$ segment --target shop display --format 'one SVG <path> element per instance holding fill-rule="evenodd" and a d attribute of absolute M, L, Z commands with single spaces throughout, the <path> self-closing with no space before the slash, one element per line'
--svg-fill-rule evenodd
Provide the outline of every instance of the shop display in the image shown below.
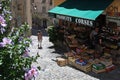
<path fill-rule="evenodd" d="M 74 67 L 82 71 L 87 72 L 91 71 L 97 73 L 108 72 L 113 70 L 114 68 L 115 70 L 115 65 L 113 65 L 113 62 L 118 62 L 118 61 L 120 58 L 114 60 L 112 54 L 111 55 L 111 50 L 117 50 L 119 49 L 120 37 L 120 31 L 117 30 L 116 27 L 101 27 L 100 33 L 99 36 L 100 37 L 102 38 L 102 44 L 100 45 L 103 50 L 100 54 L 99 51 L 94 50 L 96 49 L 91 48 L 91 43 L 89 39 L 90 32 L 92 31 L 92 28 L 81 25 L 79 25 L 71 23 L 67 23 L 64 28 L 64 39 L 65 43 L 68 48 L 69 51 L 65 53 L 64 54 L 64 55 L 67 59 L 68 62 L 66 64 L 66 61 L 64 60 L 58 60 L 58 65 L 63 66 L 68 64 L 69 65 Z M 116 56 L 115 53 L 114 55 Z M 115 26 L 114 24 L 113 26 Z"/>
<path fill-rule="evenodd" d="M 103 45 L 107 47 L 107 48 L 114 49 L 119 49 L 120 36 L 120 32 L 117 28 L 119 27 L 112 25 L 109 26 L 109 24 L 107 27 L 103 27 L 102 30 L 101 36 L 103 40 Z M 112 26 L 112 27 L 111 28 L 111 26 Z"/>
<path fill-rule="evenodd" d="M 104 64 L 109 65 L 112 63 L 117 64 L 117 65 L 120 64 L 119 61 L 120 56 L 119 55 L 120 51 L 119 53 L 120 48 L 120 44 L 119 46 L 120 40 L 120 33 L 119 26 L 116 26 L 118 25 L 114 22 L 109 22 L 107 26 L 106 27 L 102 27 L 102 31 L 101 36 L 103 41 L 102 46 L 104 46 L 106 50 L 107 49 L 110 51 L 106 53 L 113 55 L 112 56 L 112 60 L 109 60 L 109 63 L 106 63 L 104 60 Z M 105 50 L 104 51 L 105 53 Z"/>

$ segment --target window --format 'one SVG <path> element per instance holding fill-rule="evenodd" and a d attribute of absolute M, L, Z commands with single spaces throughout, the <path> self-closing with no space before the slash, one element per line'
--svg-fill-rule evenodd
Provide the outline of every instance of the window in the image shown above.
<path fill-rule="evenodd" d="M 52 5 L 52 0 L 50 0 L 50 5 Z"/>
<path fill-rule="evenodd" d="M 22 5 L 20 4 L 18 4 L 17 7 L 18 10 L 22 10 Z"/>
<path fill-rule="evenodd" d="M 34 3 L 34 0 L 31 0 L 31 3 Z"/>
<path fill-rule="evenodd" d="M 46 7 L 44 5 L 42 8 L 42 12 L 45 13 L 46 13 Z"/>
<path fill-rule="evenodd" d="M 42 0 L 42 3 L 46 3 L 46 0 Z"/>

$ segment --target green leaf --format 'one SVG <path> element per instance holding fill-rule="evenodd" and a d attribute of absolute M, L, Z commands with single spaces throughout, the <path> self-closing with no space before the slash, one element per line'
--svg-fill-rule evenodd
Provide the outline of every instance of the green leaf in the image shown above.
<path fill-rule="evenodd" d="M 2 60 L 0 60 L 0 65 L 2 65 Z"/>

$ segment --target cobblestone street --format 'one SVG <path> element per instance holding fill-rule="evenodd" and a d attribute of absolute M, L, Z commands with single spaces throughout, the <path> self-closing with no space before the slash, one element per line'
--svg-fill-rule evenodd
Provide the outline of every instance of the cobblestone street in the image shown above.
<path fill-rule="evenodd" d="M 38 49 L 37 46 L 37 36 L 33 35 L 32 34 L 31 38 L 33 42 L 32 46 L 30 48 L 31 52 L 31 56 L 32 54 L 33 56 L 37 54 L 37 52 L 38 52 L 40 56 L 37 60 L 38 63 L 34 63 L 34 65 L 42 67 L 41 68 L 40 73 L 38 77 L 37 76 L 36 80 L 119 80 L 119 75 L 117 78 L 116 76 L 120 74 L 120 72 L 118 71 L 112 72 L 107 74 L 106 72 L 104 75 L 104 72 L 101 76 L 101 74 L 89 73 L 87 74 L 83 72 L 72 67 L 68 66 L 61 67 L 57 65 L 57 63 L 53 60 L 56 60 L 56 57 L 61 56 L 62 52 L 63 51 L 56 51 L 51 42 L 49 42 L 49 37 L 47 35 L 43 34 L 44 35 L 43 38 L 42 47 L 43 47 L 42 49 Z M 115 74 L 113 73 L 118 72 Z"/>

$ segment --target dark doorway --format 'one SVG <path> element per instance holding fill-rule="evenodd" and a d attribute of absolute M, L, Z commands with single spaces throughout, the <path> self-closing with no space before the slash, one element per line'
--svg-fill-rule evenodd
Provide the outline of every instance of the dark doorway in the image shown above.
<path fill-rule="evenodd" d="M 106 25 L 106 15 L 102 14 L 99 16 L 98 16 L 95 22 L 96 22 L 96 26 L 97 26 L 101 27 Z"/>
<path fill-rule="evenodd" d="M 45 18 L 43 21 L 43 27 L 46 28 L 47 28 L 47 20 Z"/>

